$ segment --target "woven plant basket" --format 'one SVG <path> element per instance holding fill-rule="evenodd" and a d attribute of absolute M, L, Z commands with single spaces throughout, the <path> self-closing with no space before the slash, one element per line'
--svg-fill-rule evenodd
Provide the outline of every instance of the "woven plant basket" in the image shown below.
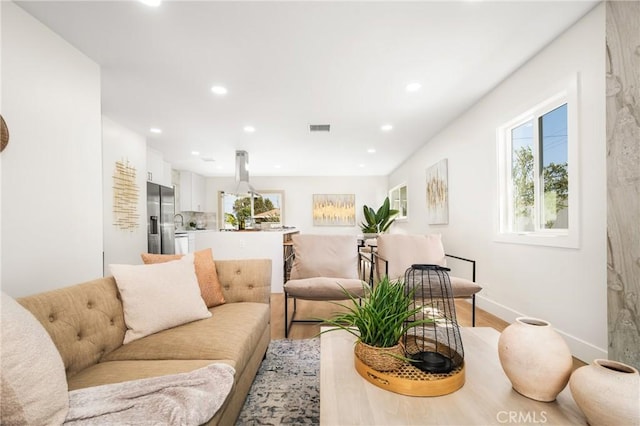
<path fill-rule="evenodd" d="M 7 145 L 9 141 L 9 131 L 5 121 L 1 114 L 0 116 L 0 153 L 4 150 Z"/>
<path fill-rule="evenodd" d="M 399 342 L 397 345 L 390 347 L 376 347 L 368 345 L 360 341 L 357 341 L 354 351 L 356 356 L 364 363 L 375 370 L 383 372 L 396 370 L 402 367 L 405 363 L 403 359 L 405 355 L 403 346 Z"/>

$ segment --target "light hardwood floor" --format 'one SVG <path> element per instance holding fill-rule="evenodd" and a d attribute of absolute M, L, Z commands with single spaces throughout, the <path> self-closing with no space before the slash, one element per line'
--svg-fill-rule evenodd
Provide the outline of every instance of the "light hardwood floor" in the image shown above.
<path fill-rule="evenodd" d="M 297 304 L 297 313 L 296 318 L 301 319 L 329 318 L 342 309 L 332 302 L 323 302 L 299 300 Z M 284 298 L 283 293 L 271 293 L 271 336 L 272 340 L 284 339 Z M 481 309 L 476 307 L 476 327 L 490 327 L 500 332 L 509 325 L 509 323 Z M 320 323 L 294 323 L 291 328 L 289 334 L 289 339 L 306 339 L 316 337 L 320 330 Z M 464 300 L 455 300 L 458 325 L 465 327 L 471 327 L 471 304 Z M 574 357 L 574 369 L 587 364 Z M 293 307 L 293 303 L 290 299 L 289 316 Z M 339 301 L 336 303 L 345 303 L 345 301 Z"/>
<path fill-rule="evenodd" d="M 342 308 L 330 302 L 323 302 L 299 300 L 296 318 L 301 319 L 329 318 Z M 272 339 L 284 339 L 284 310 L 283 293 L 273 293 L 271 296 L 271 333 Z M 481 327 L 491 327 L 500 332 L 510 324 L 497 317 L 476 307 L 476 326 Z M 292 327 L 289 334 L 289 339 L 302 339 L 311 338 L 317 335 L 320 329 L 320 324 L 315 324 L 295 323 Z M 456 300 L 456 312 L 457 320 L 460 326 L 471 326 L 471 304 L 463 300 Z M 293 303 L 290 299 L 290 315 L 293 307 Z M 336 303 L 345 303 L 345 301 L 339 301 Z"/>

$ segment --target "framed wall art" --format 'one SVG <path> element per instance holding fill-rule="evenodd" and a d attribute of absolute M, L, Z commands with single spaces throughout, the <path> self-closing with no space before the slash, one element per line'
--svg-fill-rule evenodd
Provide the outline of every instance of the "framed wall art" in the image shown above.
<path fill-rule="evenodd" d="M 355 226 L 355 194 L 313 194 L 313 226 Z"/>
<path fill-rule="evenodd" d="M 426 190 L 427 206 L 428 224 L 448 224 L 448 164 L 447 159 L 444 159 L 429 167 L 426 172 Z"/>

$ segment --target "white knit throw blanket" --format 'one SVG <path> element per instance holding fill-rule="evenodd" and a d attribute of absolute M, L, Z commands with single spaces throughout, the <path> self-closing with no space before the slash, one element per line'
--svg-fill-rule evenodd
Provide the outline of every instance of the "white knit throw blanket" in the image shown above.
<path fill-rule="evenodd" d="M 65 425 L 200 425 L 209 420 L 219 409 L 232 389 L 235 371 L 230 365 L 215 363 L 191 372 L 156 377 L 81 389 L 69 392 L 70 406 Z"/>

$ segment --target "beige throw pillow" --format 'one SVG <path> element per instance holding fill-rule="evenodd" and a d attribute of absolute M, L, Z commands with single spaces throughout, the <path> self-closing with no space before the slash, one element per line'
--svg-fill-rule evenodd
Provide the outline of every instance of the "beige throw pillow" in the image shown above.
<path fill-rule="evenodd" d="M 391 280 L 403 279 L 405 271 L 413 264 L 432 264 L 442 266 L 446 266 L 445 254 L 440 234 L 418 235 L 390 234 L 383 234 L 378 236 L 377 241 L 377 251 L 379 256 L 388 261 L 388 275 Z M 384 275 L 385 265 L 383 261 L 376 267 L 380 274 Z"/>
<path fill-rule="evenodd" d="M 219 281 L 215 264 L 213 257 L 211 248 L 206 249 L 194 252 L 194 256 L 195 270 L 199 285 L 202 297 L 208 307 L 214 307 L 225 303 L 225 299 L 222 291 L 222 287 Z M 160 263 L 181 259 L 184 255 L 180 254 L 173 255 L 144 253 L 140 255 L 145 264 L 151 264 Z"/>
<path fill-rule="evenodd" d="M 0 345 L 1 349 L 0 357 L 1 363 L 0 424 L 5 425 L 15 424 L 34 425 L 60 425 L 65 420 L 69 407 L 68 389 L 63 361 L 49 334 L 33 315 L 8 295 L 1 293 Z"/>
<path fill-rule="evenodd" d="M 110 269 L 115 278 L 123 303 L 125 323 L 127 327 L 123 343 L 125 344 L 145 336 L 195 320 L 206 318 L 211 316 L 200 294 L 200 290 L 195 272 L 193 254 L 187 254 L 182 259 L 164 263 L 145 265 L 110 265 Z"/>

